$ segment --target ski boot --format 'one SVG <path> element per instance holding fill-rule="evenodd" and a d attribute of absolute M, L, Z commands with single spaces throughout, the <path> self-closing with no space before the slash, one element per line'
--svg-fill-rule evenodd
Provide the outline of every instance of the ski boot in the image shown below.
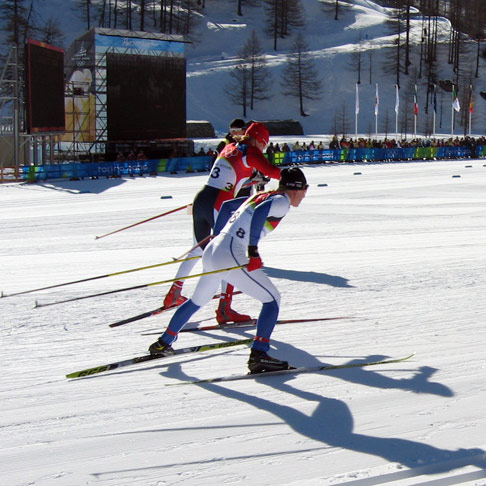
<path fill-rule="evenodd" d="M 231 305 L 234 288 L 231 284 L 226 284 L 226 292 L 222 292 L 221 295 L 218 308 L 216 311 L 216 319 L 219 324 L 222 325 L 229 323 L 240 323 L 252 321 L 251 316 L 242 314 L 240 314 L 232 309 Z"/>
<path fill-rule="evenodd" d="M 187 299 L 187 298 L 181 295 L 183 283 L 182 281 L 177 281 L 173 283 L 173 284 L 164 299 L 164 307 L 168 308 L 182 305 Z"/>
<path fill-rule="evenodd" d="M 149 353 L 153 356 L 164 357 L 168 357 L 174 355 L 175 353 L 174 349 L 168 344 L 163 342 L 157 341 L 156 342 L 149 346 Z"/>
<path fill-rule="evenodd" d="M 256 374 L 260 373 L 276 371 L 285 370 L 289 369 L 289 365 L 287 361 L 283 361 L 270 356 L 264 351 L 252 349 L 248 362 L 248 367 L 250 371 L 250 374 Z"/>

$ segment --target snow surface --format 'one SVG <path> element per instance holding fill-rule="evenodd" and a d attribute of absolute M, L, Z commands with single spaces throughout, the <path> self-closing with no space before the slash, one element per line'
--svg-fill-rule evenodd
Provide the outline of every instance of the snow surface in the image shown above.
<path fill-rule="evenodd" d="M 337 364 L 417 353 L 412 360 L 399 364 L 217 384 L 166 386 L 180 381 L 244 372 L 249 351 L 245 346 L 142 364 L 79 380 L 66 380 L 66 373 L 143 354 L 157 336 L 145 334 L 165 329 L 170 313 L 115 328 L 106 324 L 160 306 L 169 285 L 154 286 L 56 305 L 33 308 L 34 300 L 41 304 L 173 278 L 176 269 L 172 265 L 1 299 L 0 468 L 3 486 L 144 485 L 348 485 L 486 485 L 486 420 L 484 416 L 486 352 L 486 333 L 484 323 L 486 212 L 486 166 L 483 160 L 311 166 L 304 168 L 310 184 L 307 198 L 260 245 L 266 270 L 282 293 L 281 318 L 350 316 L 343 320 L 278 326 L 273 333 L 273 354 L 296 365 Z M 181 255 L 191 246 L 191 219 L 184 210 L 99 240 L 95 237 L 191 202 L 208 174 L 185 174 L 144 178 L 49 182 L 33 185 L 15 183 L 0 185 L 0 288 L 4 295 L 164 262 Z M 253 331 L 183 333 L 176 345 L 180 347 L 253 336 Z M 256 316 L 260 304 L 242 295 L 234 297 L 234 308 Z M 197 313 L 191 325 L 214 323 L 215 301 Z M 186 282 L 185 293 L 190 294 L 195 281 Z"/>

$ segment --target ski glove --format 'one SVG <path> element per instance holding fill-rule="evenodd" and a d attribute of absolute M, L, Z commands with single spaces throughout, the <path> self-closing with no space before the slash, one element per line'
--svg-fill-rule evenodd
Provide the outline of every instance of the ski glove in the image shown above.
<path fill-rule="evenodd" d="M 263 263 L 260 256 L 258 252 L 258 247 L 256 246 L 252 245 L 248 246 L 248 253 L 249 261 L 247 267 L 247 269 L 249 272 L 262 268 L 263 264 Z"/>

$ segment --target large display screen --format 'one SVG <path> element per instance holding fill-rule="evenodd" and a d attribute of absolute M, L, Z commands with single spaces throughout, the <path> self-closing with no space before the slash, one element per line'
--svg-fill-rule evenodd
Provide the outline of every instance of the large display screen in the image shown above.
<path fill-rule="evenodd" d="M 184 58 L 112 53 L 107 53 L 107 123 L 108 139 L 113 141 L 136 140 L 152 140 L 172 138 L 184 138 L 186 134 L 186 62 Z"/>
<path fill-rule="evenodd" d="M 64 83 L 64 51 L 60 48 L 39 41 L 29 40 L 26 46 L 25 66 L 26 96 L 27 113 L 26 128 L 29 133 L 63 132 L 65 128 Z"/>

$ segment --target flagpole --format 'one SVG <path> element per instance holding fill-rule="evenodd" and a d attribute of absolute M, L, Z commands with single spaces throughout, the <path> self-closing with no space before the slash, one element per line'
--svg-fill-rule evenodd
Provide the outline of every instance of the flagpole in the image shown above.
<path fill-rule="evenodd" d="M 414 90 L 415 90 L 414 93 L 414 138 L 416 138 L 417 130 L 417 117 L 418 113 L 417 106 L 418 108 L 417 91 L 417 85 L 415 85 Z"/>
<path fill-rule="evenodd" d="M 472 85 L 470 85 L 469 107 L 469 134 L 471 137 L 472 129 L 472 102 Z"/>
<path fill-rule="evenodd" d="M 357 138 L 358 134 L 358 124 L 359 104 L 359 88 L 358 83 L 356 83 L 355 88 L 355 134 L 355 138 Z"/>
<path fill-rule="evenodd" d="M 397 83 L 395 86 L 396 95 L 395 100 L 395 114 L 396 112 L 395 119 L 395 140 L 398 140 L 398 122 L 399 102 L 399 87 Z"/>
<path fill-rule="evenodd" d="M 436 133 L 436 91 L 437 86 L 435 83 L 434 86 L 434 90 L 433 109 L 433 136 L 435 139 Z"/>
<path fill-rule="evenodd" d="M 451 106 L 451 138 L 453 138 L 454 132 L 454 107 L 455 89 L 455 85 L 453 85 L 452 88 L 452 96 L 453 98 Z"/>
<path fill-rule="evenodd" d="M 379 108 L 378 107 L 379 103 L 378 84 L 377 82 L 376 85 L 375 104 L 375 134 L 377 137 L 378 133 L 378 112 Z"/>

